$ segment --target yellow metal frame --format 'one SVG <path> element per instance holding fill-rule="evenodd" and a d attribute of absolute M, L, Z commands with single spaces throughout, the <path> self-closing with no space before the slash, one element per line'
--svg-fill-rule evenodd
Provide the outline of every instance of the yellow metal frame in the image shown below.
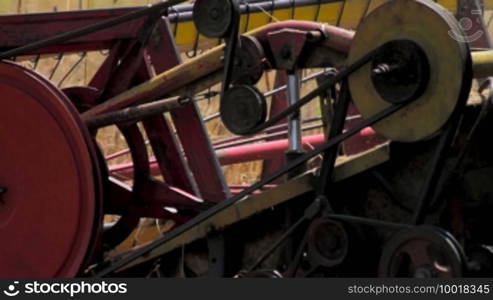
<path fill-rule="evenodd" d="M 341 0 L 332 3 L 322 4 L 320 8 L 316 5 L 299 7 L 293 10 L 289 9 L 276 9 L 270 17 L 266 12 L 257 12 L 242 16 L 240 28 L 242 32 L 247 32 L 271 22 L 289 20 L 289 19 L 315 21 L 334 25 L 338 25 L 350 29 L 355 29 L 360 22 L 365 12 L 370 12 L 377 7 L 389 0 Z M 0 13 L 22 13 L 42 11 L 53 11 L 55 8 L 60 11 L 65 10 L 90 9 L 105 8 L 117 6 L 127 6 L 144 5 L 157 2 L 157 0 L 81 0 L 49 0 L 45 1 L 33 0 L 24 0 L 20 3 L 19 0 L 2 0 L 0 3 Z M 177 44 L 181 49 L 185 50 L 189 49 L 191 45 L 194 45 L 197 37 L 197 31 L 193 23 L 192 21 L 176 24 L 176 40 Z M 457 8 L 457 0 L 438 0 L 437 2 L 452 12 L 455 12 Z M 486 0 L 486 9 L 493 9 L 493 0 Z M 200 41 L 205 41 L 204 37 L 200 36 Z"/>
<path fill-rule="evenodd" d="M 256 28 L 262 27 L 270 22 L 283 21 L 291 19 L 313 21 L 339 26 L 349 29 L 355 29 L 362 19 L 365 12 L 369 13 L 389 0 L 342 0 L 338 2 L 324 4 L 320 6 L 320 12 L 318 5 L 307 6 L 296 8 L 294 12 L 290 9 L 279 9 L 274 11 L 271 18 L 266 12 L 251 13 L 249 16 L 243 15 L 241 19 L 240 28 L 241 32 L 244 33 Z M 195 43 L 197 36 L 197 31 L 192 21 L 177 24 L 176 33 L 176 43 L 182 49 L 187 48 Z M 455 14 L 457 9 L 457 0 L 440 0 L 437 2 Z M 488 9 L 493 9 L 493 0 L 491 1 L 486 1 Z M 201 41 L 205 40 L 205 37 L 199 36 Z"/>

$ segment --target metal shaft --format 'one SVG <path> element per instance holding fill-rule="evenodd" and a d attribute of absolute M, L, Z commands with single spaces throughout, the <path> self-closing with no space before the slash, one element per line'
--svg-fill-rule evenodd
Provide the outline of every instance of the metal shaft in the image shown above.
<path fill-rule="evenodd" d="M 473 68 L 474 77 L 478 79 L 493 76 L 493 50 L 489 50 L 483 51 L 472 52 Z"/>
<path fill-rule="evenodd" d="M 167 112 L 179 107 L 191 100 L 187 98 L 176 97 L 173 99 L 167 99 L 131 107 L 116 111 L 100 115 L 90 118 L 85 121 L 87 126 L 90 128 L 98 128 L 133 121 L 138 121 L 144 118 L 161 113 Z"/>
<path fill-rule="evenodd" d="M 288 152 L 298 153 L 303 150 L 302 143 L 301 117 L 299 109 L 297 113 L 292 114 L 289 120 L 288 137 L 289 135 L 289 145 Z M 288 78 L 288 98 L 289 106 L 295 105 L 299 101 L 300 97 L 300 82 L 299 71 L 296 70 L 288 72 L 287 80 Z"/>

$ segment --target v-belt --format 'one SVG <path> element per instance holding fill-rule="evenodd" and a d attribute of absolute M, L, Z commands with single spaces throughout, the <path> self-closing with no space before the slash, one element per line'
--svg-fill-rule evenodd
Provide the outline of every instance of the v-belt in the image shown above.
<path fill-rule="evenodd" d="M 361 130 L 378 122 L 401 109 L 412 102 L 393 104 L 361 122 L 347 131 L 336 136 L 329 140 L 323 145 L 295 159 L 271 175 L 245 189 L 240 193 L 218 204 L 196 216 L 188 222 L 167 233 L 162 237 L 143 247 L 130 253 L 126 256 L 97 272 L 93 277 L 104 277 L 130 264 L 135 260 L 148 254 L 155 249 L 186 232 L 227 208 L 233 205 L 245 197 L 269 183 L 298 167 L 315 156 L 319 155 L 334 147 L 337 147 L 340 143 L 361 131 Z M 372 60 L 384 46 L 380 46 L 373 50 L 321 84 L 318 88 L 314 90 L 304 97 L 298 102 L 256 128 L 255 133 L 271 126 L 298 110 L 332 86 L 345 79 L 354 72 Z M 102 262 L 99 266 L 107 266 L 109 262 Z"/>

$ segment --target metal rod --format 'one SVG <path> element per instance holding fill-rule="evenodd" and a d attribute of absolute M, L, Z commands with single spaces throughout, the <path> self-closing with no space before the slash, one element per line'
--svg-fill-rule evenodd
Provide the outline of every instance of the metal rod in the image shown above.
<path fill-rule="evenodd" d="M 265 1 L 251 0 L 249 1 L 241 1 L 240 6 L 240 10 L 242 14 L 250 13 L 255 13 L 291 8 L 293 4 L 297 7 L 310 6 L 329 3 L 336 2 L 333 0 L 295 0 L 297 1 L 289 0 L 275 0 L 275 2 L 271 0 Z M 193 5 L 186 4 L 184 5 L 174 6 L 168 15 L 170 22 L 185 22 L 193 20 Z"/>
<path fill-rule="evenodd" d="M 480 51 L 472 52 L 473 68 L 474 78 L 484 78 L 488 77 L 493 76 L 493 50 L 489 50 L 485 51 Z"/>
<path fill-rule="evenodd" d="M 161 2 L 134 12 L 117 17 L 92 25 L 79 29 L 56 35 L 52 37 L 45 39 L 1 53 L 0 54 L 0 59 L 6 59 L 28 54 L 33 51 L 42 48 L 65 42 L 82 36 L 124 23 L 142 17 L 152 14 L 159 13 L 174 5 L 185 2 L 187 0 L 169 0 L 165 2 Z"/>
<path fill-rule="evenodd" d="M 302 107 L 327 90 L 327 89 L 348 76 L 370 61 L 376 54 L 380 52 L 383 46 L 383 45 L 370 51 L 365 55 L 353 63 L 330 78 L 321 83 L 318 87 L 306 95 L 299 101 L 294 105 L 289 107 L 283 111 L 274 116 L 269 120 L 263 124 L 258 126 L 252 130 L 251 134 L 257 133 L 276 124 L 297 111 Z"/>
<path fill-rule="evenodd" d="M 263 94 L 266 98 L 271 97 L 277 94 L 286 90 L 287 90 L 287 85 L 284 85 L 269 91 Z M 327 73 L 327 70 L 323 71 L 322 71 L 311 74 L 301 79 L 301 82 L 304 83 L 311 80 L 316 79 L 321 76 Z M 220 113 L 218 112 L 205 117 L 203 120 L 204 122 L 208 122 L 215 119 L 220 117 Z"/>
<path fill-rule="evenodd" d="M 355 216 L 338 214 L 328 214 L 323 216 L 325 216 L 331 219 L 342 221 L 346 222 L 360 224 L 375 227 L 384 227 L 391 229 L 395 229 L 397 230 L 411 227 L 411 225 L 406 224 L 402 224 L 385 221 L 378 220 Z"/>
<path fill-rule="evenodd" d="M 303 150 L 302 144 L 301 115 L 299 110 L 292 114 L 288 122 L 288 135 L 289 143 L 288 152 L 299 153 Z M 288 100 L 289 106 L 295 105 L 299 101 L 300 97 L 300 86 L 301 84 L 298 70 L 288 72 L 287 76 L 288 84 Z"/>
<path fill-rule="evenodd" d="M 280 137 L 287 135 L 287 131 L 281 131 L 283 132 L 274 133 L 251 138 L 245 139 L 241 136 L 236 136 L 218 141 L 213 144 L 215 150 L 223 149 L 223 148 L 241 145 L 254 142 L 259 141 L 266 139 Z M 110 160 L 115 159 L 131 152 L 129 148 L 113 153 L 105 157 L 106 161 Z M 323 124 L 314 124 L 302 128 L 303 131 L 307 131 L 317 129 L 323 126 Z M 304 119 L 304 123 L 312 123 L 320 120 L 322 118 L 313 118 L 305 120 Z M 274 128 L 281 129 L 286 127 L 286 124 L 282 124 L 269 129 L 270 130 Z M 149 141 L 146 141 L 146 144 L 149 144 Z M 360 118 L 360 116 L 357 117 Z"/>
<path fill-rule="evenodd" d="M 83 52 L 80 56 L 79 58 L 72 66 L 69 70 L 69 71 L 64 74 L 64 75 L 57 85 L 59 87 L 61 87 L 63 84 L 72 74 L 83 61 L 86 56 L 87 56 L 87 52 Z"/>
<path fill-rule="evenodd" d="M 239 146 L 269 139 L 281 137 L 288 135 L 289 131 L 280 131 L 282 132 L 277 132 L 260 136 L 246 139 L 244 139 L 233 142 L 222 144 L 215 146 L 214 149 L 217 150 L 223 149 L 231 147 Z M 307 131 L 317 129 L 323 127 L 323 123 L 319 123 L 317 124 L 311 125 L 301 128 L 302 131 Z M 300 142 L 301 144 L 301 139 Z"/>
<path fill-rule="evenodd" d="M 323 71 L 317 72 L 309 75 L 301 79 L 301 82 L 304 83 L 311 80 L 316 79 L 321 76 L 327 73 L 327 69 Z M 264 94 L 265 97 L 270 97 L 278 93 L 286 90 L 287 89 L 287 85 L 284 85 L 279 87 L 265 93 Z"/>
<path fill-rule="evenodd" d="M 188 98 L 175 97 L 174 99 L 167 99 L 150 103 L 135 106 L 93 117 L 86 120 L 86 124 L 89 128 L 93 129 L 132 121 L 136 122 L 146 117 L 166 112 L 179 107 L 191 100 Z"/>

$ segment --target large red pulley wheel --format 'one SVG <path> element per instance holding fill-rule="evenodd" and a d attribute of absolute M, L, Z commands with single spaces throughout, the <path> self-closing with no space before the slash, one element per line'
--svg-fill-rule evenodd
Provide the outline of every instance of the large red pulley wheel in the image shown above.
<path fill-rule="evenodd" d="M 89 250 L 96 212 L 98 188 L 91 153 L 89 149 L 87 132 L 75 109 L 66 97 L 47 80 L 34 72 L 13 63 L 0 62 L 0 190 L 0 248 L 0 277 L 71 277 L 77 275 Z"/>

